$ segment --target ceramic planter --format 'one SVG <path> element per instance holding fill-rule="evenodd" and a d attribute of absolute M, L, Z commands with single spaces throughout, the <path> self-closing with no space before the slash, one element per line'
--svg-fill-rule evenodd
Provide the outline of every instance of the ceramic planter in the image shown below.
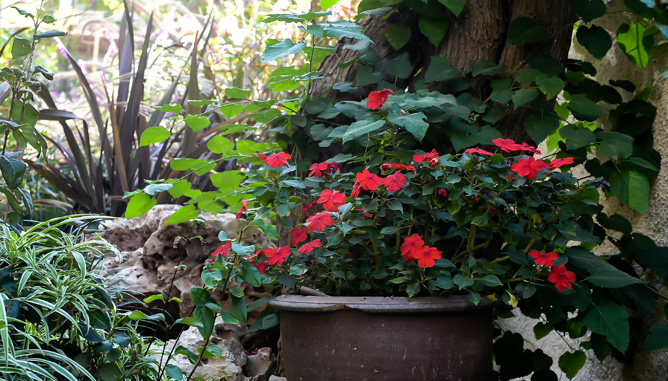
<path fill-rule="evenodd" d="M 464 297 L 343 297 L 283 295 L 270 302 L 270 306 L 279 310 L 281 314 L 280 330 L 282 343 L 281 356 L 287 379 L 291 381 L 306 380 L 384 380 L 487 380 L 492 368 L 493 313 L 492 303 L 486 300 L 475 306 Z"/>

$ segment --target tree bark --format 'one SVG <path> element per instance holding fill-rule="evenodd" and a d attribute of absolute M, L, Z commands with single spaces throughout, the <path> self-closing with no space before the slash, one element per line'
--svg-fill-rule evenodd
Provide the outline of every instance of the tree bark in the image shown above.
<path fill-rule="evenodd" d="M 412 73 L 418 73 L 420 68 L 427 68 L 433 55 L 447 58 L 451 66 L 467 71 L 474 62 L 485 60 L 507 65 L 506 76 L 518 69 L 524 68 L 527 58 L 531 56 L 537 57 L 547 54 L 564 64 L 569 50 L 572 30 L 571 26 L 577 17 L 565 0 L 542 1 L 538 0 L 468 0 L 464 9 L 458 18 L 450 13 L 450 28 L 437 48 L 419 31 L 418 24 L 419 15 L 402 5 L 396 15 L 410 14 L 405 24 L 410 26 L 412 30 L 410 41 L 398 51 L 394 50 L 385 38 L 385 33 L 393 18 L 383 21 L 381 17 L 362 19 L 361 25 L 365 32 L 374 42 L 374 49 L 380 58 L 374 69 L 383 74 L 383 80 L 392 83 L 396 79 L 385 71 L 388 61 L 405 52 L 409 54 L 412 65 Z M 356 62 L 351 65 L 340 65 L 355 59 L 356 52 L 343 48 L 351 40 L 344 38 L 337 44 L 335 52 L 324 60 L 321 66 L 321 74 L 325 78 L 312 84 L 311 95 L 346 100 L 362 100 L 373 88 L 372 84 L 354 94 L 340 93 L 330 88 L 334 83 L 343 81 L 355 83 L 356 72 L 361 65 Z M 546 27 L 548 38 L 540 42 L 521 45 L 510 45 L 507 40 L 510 21 L 522 16 L 527 16 Z M 510 105 L 505 118 L 496 126 L 503 136 L 518 141 L 531 141 L 522 124 L 529 111 L 523 107 L 515 111 Z M 474 94 L 483 99 L 491 93 L 488 80 L 475 80 L 473 86 Z M 396 81 L 397 87 L 410 89 L 422 77 L 422 73 Z"/>

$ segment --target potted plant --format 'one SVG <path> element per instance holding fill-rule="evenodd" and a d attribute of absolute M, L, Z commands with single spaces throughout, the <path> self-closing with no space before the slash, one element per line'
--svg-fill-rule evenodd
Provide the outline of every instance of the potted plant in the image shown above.
<path fill-rule="evenodd" d="M 358 122 L 329 130 L 320 146 L 355 140 L 363 148 L 314 164 L 301 176 L 285 151 L 257 155 L 262 165 L 250 168 L 242 184 L 252 190 L 253 200 L 244 202 L 237 218 L 247 213 L 250 224 L 262 226 L 269 235 L 282 237 L 277 248 L 251 251 L 230 239 L 216 254 L 216 261 L 225 263 L 227 252 L 248 253 L 244 258 L 263 275 L 264 283 L 279 282 L 291 289 L 306 289 L 311 296 L 280 296 L 269 305 L 280 309 L 284 365 L 289 380 L 321 378 L 332 373 L 336 379 L 479 379 L 489 376 L 492 366 L 492 305 L 495 301 L 502 312 L 522 305 L 522 311 L 532 317 L 546 316 L 549 330 L 571 318 L 603 338 L 618 351 L 625 351 L 629 341 L 628 315 L 616 302 L 637 279 L 589 251 L 605 239 L 605 232 L 592 217 L 601 211 L 598 189 L 608 184 L 596 178 L 579 179 L 565 169 L 579 162 L 558 154 L 536 159 L 542 153 L 532 146 L 499 137 L 489 138 L 487 148 L 473 147 L 460 152 L 423 151 L 418 148 L 428 125 L 420 107 L 447 107 L 450 96 L 434 92 L 395 94 L 390 89 L 371 92 L 366 102 L 344 102 Z M 265 219 L 276 220 L 276 231 Z M 396 316 L 386 314 L 395 308 Z"/>

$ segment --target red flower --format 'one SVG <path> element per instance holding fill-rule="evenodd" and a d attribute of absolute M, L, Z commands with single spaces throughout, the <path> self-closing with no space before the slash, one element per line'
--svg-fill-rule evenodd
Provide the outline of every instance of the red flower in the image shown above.
<path fill-rule="evenodd" d="M 311 208 L 316 204 L 316 201 L 314 201 L 308 204 L 304 204 L 302 208 L 302 214 L 301 218 L 303 219 L 307 217 L 309 213 Z"/>
<path fill-rule="evenodd" d="M 369 172 L 366 168 L 361 173 L 357 173 L 356 176 L 354 188 L 358 184 L 362 189 L 369 190 L 374 190 L 378 189 L 379 185 L 384 185 L 384 180 L 378 176 Z"/>
<path fill-rule="evenodd" d="M 236 219 L 240 219 L 247 210 L 248 205 L 248 201 L 246 200 L 242 200 L 242 207 L 236 215 Z"/>
<path fill-rule="evenodd" d="M 520 159 L 517 163 L 512 165 L 511 169 L 515 172 L 520 176 L 525 177 L 529 179 L 534 179 L 540 170 L 550 168 L 550 165 L 540 160 L 536 160 L 532 157 Z"/>
<path fill-rule="evenodd" d="M 329 213 L 318 213 L 310 217 L 306 221 L 309 223 L 308 228 L 309 231 L 322 232 L 326 227 L 334 224 L 334 221 Z"/>
<path fill-rule="evenodd" d="M 412 171 L 416 171 L 416 169 L 414 166 L 410 166 L 400 163 L 384 163 L 381 167 L 382 172 L 387 172 L 391 170 L 391 169 L 400 170 Z"/>
<path fill-rule="evenodd" d="M 528 253 L 529 256 L 533 258 L 535 263 L 540 266 L 552 267 L 554 260 L 558 259 L 558 255 L 554 252 L 542 253 L 535 250 L 530 250 Z"/>
<path fill-rule="evenodd" d="M 490 152 L 479 148 L 470 148 L 466 150 L 465 153 L 473 154 L 477 154 L 489 156 L 493 156 L 493 153 Z"/>
<path fill-rule="evenodd" d="M 332 212 L 338 212 L 338 208 L 345 203 L 346 195 L 337 191 L 323 190 L 320 195 L 320 197 L 317 201 L 317 203 L 323 204 L 324 210 Z"/>
<path fill-rule="evenodd" d="M 289 246 L 295 246 L 302 242 L 306 241 L 307 237 L 308 228 L 305 226 L 301 226 L 303 227 L 294 227 L 290 232 L 290 236 L 292 236 Z"/>
<path fill-rule="evenodd" d="M 447 197 L 447 193 L 446 189 L 442 188 L 437 191 L 438 194 L 443 196 L 446 197 Z"/>
<path fill-rule="evenodd" d="M 351 197 L 355 198 L 358 197 L 359 194 L 361 189 L 361 184 L 357 182 L 355 182 L 353 186 L 353 190 L 351 192 Z"/>
<path fill-rule="evenodd" d="M 322 247 L 322 243 L 321 243 L 320 239 L 316 239 L 301 246 L 298 250 L 298 252 L 304 254 L 308 254 L 318 247 Z"/>
<path fill-rule="evenodd" d="M 369 94 L 369 99 L 365 105 L 373 110 L 380 108 L 387 100 L 389 96 L 389 93 L 396 94 L 392 90 L 388 89 L 383 89 L 385 90 L 373 91 Z"/>
<path fill-rule="evenodd" d="M 518 148 L 522 150 L 529 151 L 536 154 L 541 154 L 541 151 L 532 146 L 530 146 L 525 142 L 524 142 L 520 145 L 518 145 Z"/>
<path fill-rule="evenodd" d="M 424 268 L 433 267 L 436 260 L 442 258 L 442 253 L 438 249 L 427 246 L 424 246 L 421 250 L 417 250 L 413 252 L 413 258 L 418 260 L 418 266 Z"/>
<path fill-rule="evenodd" d="M 429 161 L 429 166 L 432 167 L 436 166 L 439 162 L 438 158 L 434 158 Z"/>
<path fill-rule="evenodd" d="M 418 234 L 414 234 L 405 238 L 400 248 L 401 254 L 404 258 L 405 261 L 412 261 L 416 260 L 415 253 L 423 249 L 424 245 L 424 242 Z"/>
<path fill-rule="evenodd" d="M 340 168 L 341 164 L 342 163 L 334 162 L 328 162 L 328 167 L 326 171 L 326 172 L 331 173 L 335 173 Z"/>
<path fill-rule="evenodd" d="M 228 241 L 228 242 L 221 246 L 216 249 L 211 255 L 214 257 L 215 257 L 220 254 L 221 256 L 225 256 L 228 254 L 229 250 L 233 243 L 233 241 Z"/>
<path fill-rule="evenodd" d="M 283 152 L 278 153 L 273 153 L 267 157 L 261 153 L 259 156 L 260 160 L 271 167 L 280 167 L 286 164 L 288 159 L 291 159 L 291 155 Z"/>
<path fill-rule="evenodd" d="M 510 152 L 522 149 L 520 145 L 516 144 L 513 139 L 505 139 L 499 138 L 497 139 L 493 139 L 492 142 L 499 147 L 500 147 L 501 150 L 506 152 Z"/>
<path fill-rule="evenodd" d="M 285 246 L 277 249 L 269 249 L 265 250 L 265 255 L 268 259 L 267 263 L 270 265 L 278 265 L 282 264 L 285 260 L 291 253 L 289 247 Z"/>
<path fill-rule="evenodd" d="M 565 165 L 573 164 L 575 160 L 571 157 L 566 157 L 568 158 L 561 158 L 555 159 L 550 162 L 551 169 L 555 169 Z"/>
<path fill-rule="evenodd" d="M 385 163 L 381 165 L 381 170 L 382 172 L 386 172 L 390 171 L 393 167 L 392 167 L 391 163 Z"/>
<path fill-rule="evenodd" d="M 434 148 L 431 152 L 420 155 L 416 154 L 413 155 L 413 160 L 418 163 L 429 160 L 430 161 L 433 159 L 438 159 L 439 155 L 435 149 Z"/>
<path fill-rule="evenodd" d="M 384 179 L 386 188 L 389 193 L 394 193 L 400 190 L 405 186 L 407 182 L 405 176 L 400 173 L 401 172 L 397 172 L 392 175 L 388 176 Z"/>
<path fill-rule="evenodd" d="M 310 171 L 308 175 L 309 177 L 313 176 L 317 177 L 321 177 L 323 173 L 323 171 L 327 170 L 329 166 L 328 163 L 324 162 L 322 163 L 313 163 L 309 169 Z"/>
<path fill-rule="evenodd" d="M 260 154 L 257 154 L 259 160 L 263 162 L 264 163 L 267 158 L 268 157 L 264 154 L 262 153 L 258 153 Z"/>
<path fill-rule="evenodd" d="M 258 269 L 258 272 L 261 274 L 265 273 L 267 269 L 267 262 L 261 262 L 259 263 L 253 262 L 251 260 L 250 264 Z"/>
<path fill-rule="evenodd" d="M 572 272 L 567 270 L 564 264 L 559 265 L 551 267 L 551 271 L 548 275 L 548 280 L 553 283 L 559 292 L 563 292 L 566 288 L 570 290 L 572 287 L 571 283 L 576 282 L 576 275 Z"/>

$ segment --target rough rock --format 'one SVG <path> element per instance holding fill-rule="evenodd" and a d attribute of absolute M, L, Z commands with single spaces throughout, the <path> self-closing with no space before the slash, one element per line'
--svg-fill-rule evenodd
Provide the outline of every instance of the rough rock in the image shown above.
<path fill-rule="evenodd" d="M 248 356 L 247 362 L 243 369 L 246 376 L 250 377 L 254 381 L 268 381 L 276 367 L 276 360 L 272 353 L 271 348 L 266 347 L 257 350 L 257 353 Z"/>

